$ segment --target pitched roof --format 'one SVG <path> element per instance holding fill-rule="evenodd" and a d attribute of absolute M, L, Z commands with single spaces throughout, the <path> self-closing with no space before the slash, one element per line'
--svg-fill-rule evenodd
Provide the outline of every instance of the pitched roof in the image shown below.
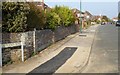
<path fill-rule="evenodd" d="M 73 9 L 72 10 L 72 11 L 77 13 L 81 13 L 81 11 L 75 8 Z M 83 11 L 82 14 L 84 13 Z"/>
<path fill-rule="evenodd" d="M 86 11 L 85 12 L 85 13 L 91 16 L 93 15 L 89 12 L 87 11 Z"/>

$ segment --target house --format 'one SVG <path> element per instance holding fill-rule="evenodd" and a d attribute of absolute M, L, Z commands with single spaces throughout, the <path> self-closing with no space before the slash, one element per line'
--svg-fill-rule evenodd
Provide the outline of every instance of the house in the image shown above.
<path fill-rule="evenodd" d="M 79 10 L 75 8 L 71 10 L 73 11 L 72 12 L 77 15 L 75 16 L 80 18 L 81 16 L 83 19 L 84 15 L 84 12 L 82 12 Z"/>
<path fill-rule="evenodd" d="M 91 22 L 93 15 L 89 12 L 87 11 L 83 12 L 79 11 L 81 10 L 76 9 L 72 9 L 72 11 L 75 15 L 75 16 L 77 19 L 75 23 L 80 24 L 79 22 L 81 21 L 82 23 L 82 28 L 86 27 L 86 24 L 87 26 L 89 19 Z M 88 23 L 91 24 L 91 23 L 92 22 Z"/>
<path fill-rule="evenodd" d="M 101 20 L 101 16 L 97 15 L 95 15 L 92 17 L 92 21 L 99 20 Z"/>
<path fill-rule="evenodd" d="M 84 15 L 85 20 L 92 20 L 93 16 L 90 12 L 86 11 L 85 10 Z"/>
<path fill-rule="evenodd" d="M 76 19 L 75 23 L 78 24 L 80 23 L 80 18 L 82 18 L 83 20 L 84 14 L 84 13 L 79 10 L 75 8 L 73 9 L 72 10 L 73 14 L 74 13 Z"/>
<path fill-rule="evenodd" d="M 113 17 L 115 18 L 111 18 L 113 19 L 111 20 L 115 22 L 119 20 L 118 19 L 117 17 Z"/>
<path fill-rule="evenodd" d="M 28 2 L 32 2 L 42 9 L 43 10 L 51 10 L 50 6 L 49 8 L 48 5 L 44 3 L 44 0 L 25 0 Z"/>
<path fill-rule="evenodd" d="M 37 6 L 42 8 L 43 10 L 47 9 L 45 10 L 51 10 L 51 8 L 49 7 L 47 7 L 49 6 L 42 2 L 34 2 Z"/>

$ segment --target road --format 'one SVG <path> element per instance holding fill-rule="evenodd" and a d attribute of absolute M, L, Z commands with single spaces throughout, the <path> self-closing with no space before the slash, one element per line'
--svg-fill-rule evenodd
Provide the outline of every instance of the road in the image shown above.
<path fill-rule="evenodd" d="M 114 25 L 100 25 L 98 28 L 93 44 L 92 48 L 91 53 L 88 64 L 83 70 L 82 73 L 118 73 L 118 27 L 117 27 Z"/>

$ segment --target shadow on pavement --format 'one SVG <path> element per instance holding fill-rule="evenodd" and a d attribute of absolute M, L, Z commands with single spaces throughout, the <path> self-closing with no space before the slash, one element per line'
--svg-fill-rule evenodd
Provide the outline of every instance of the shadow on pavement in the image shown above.
<path fill-rule="evenodd" d="M 53 73 L 61 66 L 70 58 L 77 49 L 77 47 L 67 47 L 65 48 L 57 55 L 48 61 L 44 63 L 30 72 L 26 75 L 31 75 L 33 73 L 51 73 L 52 74 Z M 33 60 L 33 62 L 34 62 L 34 61 Z"/>

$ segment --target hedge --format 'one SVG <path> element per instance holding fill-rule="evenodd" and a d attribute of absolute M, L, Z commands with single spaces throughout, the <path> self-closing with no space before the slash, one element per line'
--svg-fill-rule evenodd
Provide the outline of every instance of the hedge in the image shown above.
<path fill-rule="evenodd" d="M 61 20 L 61 24 L 65 26 L 68 26 L 74 23 L 75 21 L 75 19 L 74 14 L 73 14 L 71 9 L 70 9 L 66 6 L 55 6 L 54 11 L 60 16 Z"/>
<path fill-rule="evenodd" d="M 29 30 L 33 30 L 35 27 L 38 31 L 40 29 L 44 29 L 45 25 L 45 15 L 43 10 L 41 10 L 42 8 L 36 6 L 35 3 L 28 3 L 30 8 L 30 13 L 26 16 L 28 17 L 27 22 L 28 26 L 27 24 L 27 29 Z"/>
<path fill-rule="evenodd" d="M 73 12 L 72 14 L 72 10 L 65 6 L 55 6 L 55 8 L 52 8 L 51 11 L 47 12 L 49 11 L 44 12 L 41 7 L 38 7 L 35 3 L 31 3 L 27 2 L 28 3 L 20 2 L 3 2 L 2 9 L 3 14 L 2 15 L 3 18 L 2 23 L 2 31 L 5 32 L 23 32 L 33 30 L 35 27 L 38 30 L 47 28 L 52 29 L 54 30 L 57 27 L 61 25 L 66 26 L 72 25 L 75 21 L 75 18 Z"/>
<path fill-rule="evenodd" d="M 59 15 L 53 11 L 49 11 L 51 12 L 47 12 L 46 15 L 46 28 L 52 29 L 52 30 L 56 29 L 56 27 L 60 26 L 61 22 L 60 24 L 61 20 L 61 19 Z"/>
<path fill-rule="evenodd" d="M 2 32 L 24 32 L 25 31 L 27 26 L 26 22 L 27 20 L 27 16 L 26 16 L 29 12 L 29 7 L 27 3 L 21 2 L 3 2 L 2 7 Z"/>

